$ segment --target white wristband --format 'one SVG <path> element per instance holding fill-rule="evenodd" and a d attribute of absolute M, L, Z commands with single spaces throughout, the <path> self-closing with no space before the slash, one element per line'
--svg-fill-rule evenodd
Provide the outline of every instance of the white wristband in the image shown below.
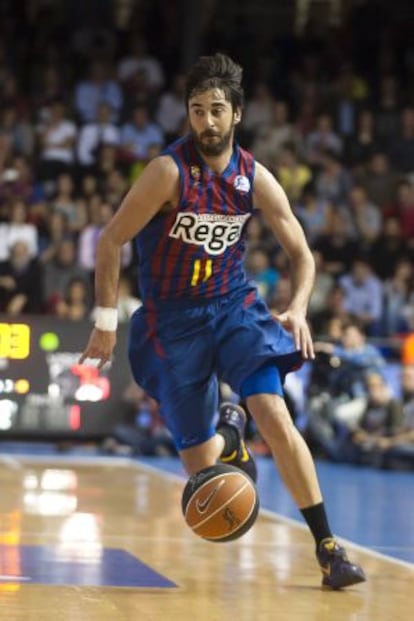
<path fill-rule="evenodd" d="M 95 327 L 100 330 L 105 331 L 116 331 L 118 322 L 118 312 L 116 308 L 102 307 L 97 306 L 95 309 L 94 316 L 95 314 Z"/>

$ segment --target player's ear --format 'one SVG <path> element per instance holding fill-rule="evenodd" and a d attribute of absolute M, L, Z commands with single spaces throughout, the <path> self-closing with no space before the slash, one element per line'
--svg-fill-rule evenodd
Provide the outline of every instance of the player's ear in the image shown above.
<path fill-rule="evenodd" d="M 235 110 L 234 115 L 234 123 L 236 124 L 240 123 L 241 119 L 241 109 L 239 108 Z"/>

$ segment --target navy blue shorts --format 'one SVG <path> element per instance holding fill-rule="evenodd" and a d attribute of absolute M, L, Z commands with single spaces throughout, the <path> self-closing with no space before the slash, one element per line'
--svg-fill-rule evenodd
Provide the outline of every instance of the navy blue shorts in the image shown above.
<path fill-rule="evenodd" d="M 129 344 L 129 359 L 134 379 L 146 392 L 160 403 L 162 415 L 179 451 L 206 441 L 215 434 L 213 423 L 218 401 L 218 378 L 230 385 L 234 392 L 240 393 L 240 384 L 262 366 L 275 364 L 283 381 L 286 373 L 301 365 L 302 356 L 295 348 L 292 336 L 273 318 L 264 302 L 258 296 L 256 290 L 249 287 L 200 305 L 188 307 L 181 305 L 164 305 L 156 310 L 142 307 L 135 312 L 131 320 Z"/>

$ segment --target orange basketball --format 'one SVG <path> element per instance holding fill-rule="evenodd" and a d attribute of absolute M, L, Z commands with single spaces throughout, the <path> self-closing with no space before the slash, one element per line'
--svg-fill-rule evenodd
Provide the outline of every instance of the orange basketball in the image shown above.
<path fill-rule="evenodd" d="M 189 479 L 184 489 L 182 499 L 182 508 L 185 520 L 194 533 L 201 537 L 210 541 L 221 542 L 237 539 L 247 532 L 256 520 L 259 508 L 259 501 L 256 486 L 249 476 L 239 469 L 229 465 L 217 464 L 217 465 L 203 469 Z"/>

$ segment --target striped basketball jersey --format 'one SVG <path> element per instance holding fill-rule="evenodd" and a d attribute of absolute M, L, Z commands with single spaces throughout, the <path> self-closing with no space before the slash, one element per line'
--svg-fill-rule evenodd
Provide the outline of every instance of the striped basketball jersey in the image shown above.
<path fill-rule="evenodd" d="M 157 214 L 136 237 L 139 260 L 139 284 L 143 301 L 155 304 L 159 301 L 174 300 L 197 300 L 225 295 L 247 282 L 243 266 L 245 224 L 253 211 L 253 197 L 254 160 L 252 155 L 235 144 L 229 164 L 223 173 L 217 175 L 208 167 L 195 147 L 192 137 L 188 135 L 169 146 L 162 154 L 172 156 L 179 170 L 180 192 L 178 206 L 169 212 Z"/>

